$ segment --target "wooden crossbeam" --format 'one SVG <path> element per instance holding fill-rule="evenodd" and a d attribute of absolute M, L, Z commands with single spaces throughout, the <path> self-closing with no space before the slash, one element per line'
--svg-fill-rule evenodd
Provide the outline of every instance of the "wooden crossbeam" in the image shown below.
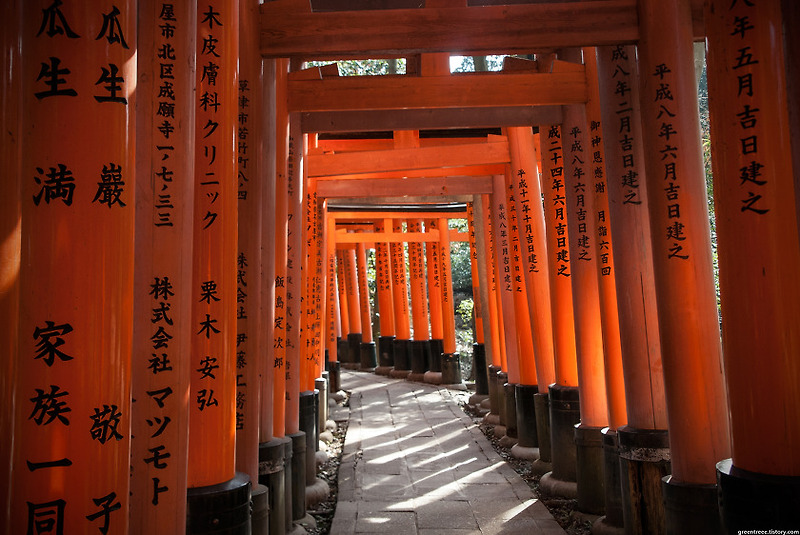
<path fill-rule="evenodd" d="M 342 225 L 341 221 L 345 220 L 349 222 L 362 221 L 373 221 L 395 219 L 438 219 L 442 218 L 453 219 L 461 219 L 466 218 L 467 214 L 466 209 L 462 211 L 449 211 L 445 212 L 439 211 L 390 212 L 382 211 L 341 211 L 329 212 L 329 217 L 337 221 L 337 225 Z"/>
<path fill-rule="evenodd" d="M 260 37 L 262 55 L 269 57 L 302 56 L 308 58 L 324 55 L 407 53 L 447 52 L 468 54 L 484 51 L 529 53 L 538 49 L 634 43 L 639 38 L 637 0 L 596 0 L 562 3 L 469 7 L 435 7 L 422 9 L 374 10 L 320 13 L 273 11 L 269 1 L 261 5 Z"/>
<path fill-rule="evenodd" d="M 587 101 L 587 86 L 583 69 L 572 72 L 536 73 L 501 73 L 418 77 L 403 75 L 334 77 L 315 80 L 293 80 L 289 81 L 288 104 L 290 112 L 317 112 L 446 108 L 466 108 L 579 104 Z"/>
<path fill-rule="evenodd" d="M 321 177 L 343 175 L 427 169 L 436 169 L 477 165 L 487 165 L 504 164 L 510 162 L 507 139 L 495 135 L 492 141 L 446 147 L 426 147 L 377 151 L 351 152 L 328 154 L 311 154 L 307 156 L 309 177 Z"/>
<path fill-rule="evenodd" d="M 459 195 L 492 194 L 492 182 L 491 177 L 484 176 L 480 177 L 461 176 L 459 177 L 438 177 L 362 179 L 344 180 L 318 180 L 316 188 L 317 195 L 322 198 L 346 198 L 384 196 L 400 197 L 407 196 L 428 196 L 433 197 Z"/>
<path fill-rule="evenodd" d="M 374 232 L 335 232 L 336 247 L 340 249 L 339 244 L 365 243 L 383 242 L 388 243 L 398 243 L 409 242 L 413 243 L 424 242 L 435 242 L 439 240 L 439 230 L 427 232 L 405 232 L 401 233 L 387 232 L 380 233 Z M 450 241 L 468 241 L 468 234 L 450 228 Z"/>
<path fill-rule="evenodd" d="M 543 124 L 560 124 L 562 120 L 562 111 L 560 106 L 501 106 L 497 107 L 424 109 L 392 110 L 361 110 L 349 111 L 301 112 L 301 127 L 304 132 L 368 132 L 392 130 L 470 128 L 520 126 L 527 126 Z"/>

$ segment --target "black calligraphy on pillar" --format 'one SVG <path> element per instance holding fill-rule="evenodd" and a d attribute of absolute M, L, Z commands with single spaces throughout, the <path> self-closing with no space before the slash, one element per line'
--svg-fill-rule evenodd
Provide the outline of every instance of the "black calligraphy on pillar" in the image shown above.
<path fill-rule="evenodd" d="M 615 67 L 611 77 L 616 81 L 616 88 L 612 97 L 616 106 L 615 113 L 618 119 L 618 125 L 609 131 L 614 133 L 615 141 L 619 144 L 622 154 L 622 175 L 614 178 L 621 180 L 623 194 L 623 205 L 630 205 L 637 206 L 642 204 L 640 192 L 640 185 L 635 158 L 634 145 L 634 126 L 632 122 L 636 120 L 634 113 L 634 102 L 630 95 L 631 86 L 635 84 L 629 62 L 628 51 L 624 45 L 617 45 L 611 52 L 612 65 Z"/>
<path fill-rule="evenodd" d="M 33 197 L 34 206 L 39 206 L 42 200 L 49 205 L 51 200 L 61 200 L 65 206 L 71 206 L 73 201 L 73 197 L 76 186 L 74 177 L 72 171 L 64 164 L 58 162 L 57 167 L 49 167 L 49 171 L 46 174 L 41 166 L 36 168 L 37 173 L 34 177 L 34 182 L 42 187 Z"/>
<path fill-rule="evenodd" d="M 570 131 L 571 141 L 569 152 L 572 166 L 572 177 L 574 181 L 571 185 L 575 195 L 575 210 L 577 225 L 575 229 L 576 235 L 570 237 L 576 241 L 577 260 L 586 261 L 593 260 L 589 255 L 591 248 L 591 241 L 588 229 L 586 203 L 586 173 L 584 167 L 587 160 L 584 148 L 584 132 L 577 126 L 573 126 Z"/>
<path fill-rule="evenodd" d="M 604 207 L 608 205 L 604 161 L 603 130 L 600 121 L 590 121 L 590 132 L 592 152 L 591 162 L 593 171 L 595 197 L 604 200 L 595 203 L 596 211 L 597 254 L 599 259 L 601 276 L 608 276 L 612 274 L 611 240 Z"/>
<path fill-rule="evenodd" d="M 555 256 L 556 275 L 570 277 L 569 262 L 569 255 L 567 239 L 568 235 L 566 220 L 566 204 L 565 187 L 563 171 L 563 149 L 560 125 L 552 125 L 548 131 L 547 137 L 549 144 L 548 148 L 550 165 L 550 187 L 553 191 L 552 204 L 554 227 L 556 239 Z"/>
<path fill-rule="evenodd" d="M 34 503 L 27 500 L 27 535 L 64 535 L 64 518 L 66 503 L 64 499 L 57 499 L 52 501 L 40 503 Z"/>

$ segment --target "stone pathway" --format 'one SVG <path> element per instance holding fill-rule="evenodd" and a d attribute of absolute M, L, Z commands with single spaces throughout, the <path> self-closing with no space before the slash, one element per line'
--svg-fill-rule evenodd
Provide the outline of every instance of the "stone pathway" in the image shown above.
<path fill-rule="evenodd" d="M 559 525 L 522 479 L 500 457 L 478 427 L 458 405 L 458 394 L 436 386 L 393 379 L 372 374 L 341 370 L 342 388 L 351 392 L 348 429 L 340 468 L 338 502 L 330 535 L 391 533 L 397 535 L 464 535 L 565 534 Z M 339 420 L 347 416 L 339 411 L 333 416 Z"/>

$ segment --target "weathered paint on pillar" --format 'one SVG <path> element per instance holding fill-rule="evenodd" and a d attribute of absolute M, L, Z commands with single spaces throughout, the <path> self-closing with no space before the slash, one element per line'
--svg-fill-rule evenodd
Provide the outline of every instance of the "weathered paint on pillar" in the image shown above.
<path fill-rule="evenodd" d="M 429 330 L 427 296 L 425 286 L 425 270 L 422 246 L 420 242 L 409 241 L 407 246 L 409 259 L 409 286 L 411 297 L 411 312 L 413 324 L 414 340 L 426 340 L 430 339 Z M 422 233 L 422 219 L 407 219 L 407 232 Z"/>
<path fill-rule="evenodd" d="M 192 334 L 192 255 L 194 200 L 195 100 L 191 97 L 195 84 L 196 2 L 173 3 L 170 10 L 159 1 L 141 1 L 139 5 L 137 92 L 141 95 L 137 108 L 136 269 L 134 277 L 134 326 L 132 376 L 132 424 L 130 529 L 132 533 L 155 533 L 168 534 L 185 531 L 190 390 L 189 386 L 190 368 L 189 354 Z M 161 403 L 148 393 L 170 391 Z M 159 455 L 170 457 L 156 463 L 153 459 Z M 167 49 L 172 51 L 172 59 L 165 57 Z"/>
<path fill-rule="evenodd" d="M 506 358 L 502 369 L 508 373 L 508 382 L 516 384 L 520 383 L 519 362 L 519 349 L 517 335 L 518 326 L 514 306 L 514 264 L 511 255 L 511 244 L 509 234 L 508 214 L 505 190 L 505 179 L 503 175 L 494 175 L 493 180 L 493 193 L 491 197 L 492 236 L 497 259 L 495 270 L 498 283 L 497 292 L 501 305 L 503 321 L 503 337 L 505 341 L 505 354 Z"/>
<path fill-rule="evenodd" d="M 391 267 L 393 278 L 393 298 L 395 316 L 396 336 L 398 340 L 406 340 L 410 339 L 410 323 L 408 299 L 408 287 L 406 273 L 404 247 L 402 243 L 393 243 L 390 244 L 391 262 Z M 393 221 L 392 230 L 395 234 L 402 232 L 402 220 L 396 219 Z"/>
<path fill-rule="evenodd" d="M 516 205 L 517 201 L 513 189 L 510 166 L 506 166 L 506 172 L 504 176 L 504 190 L 506 197 L 506 203 L 508 226 L 508 234 L 510 246 L 509 254 L 512 268 L 512 280 L 514 304 L 514 311 L 516 318 L 516 330 L 518 353 L 519 381 L 510 381 L 516 383 L 526 385 L 532 385 L 537 383 L 535 364 L 535 352 L 532 333 L 532 324 L 534 320 L 528 305 L 528 291 L 525 278 L 523 262 L 522 240 L 518 222 Z"/>
<path fill-rule="evenodd" d="M 301 327 L 302 311 L 301 300 L 302 292 L 303 224 L 302 212 L 303 204 L 303 158 L 305 151 L 305 135 L 301 134 L 299 116 L 294 114 L 290 116 L 290 132 L 287 164 L 287 192 L 288 200 L 286 286 L 286 359 L 285 363 L 286 379 L 286 435 L 296 434 L 300 431 L 299 414 L 299 405 L 302 349 L 301 344 Z"/>
<path fill-rule="evenodd" d="M 2 137 L 0 144 L 0 173 L 4 178 L 0 183 L 0 353 L 7 355 L 0 369 L 0 429 L 14 430 L 14 417 L 13 388 L 19 341 L 19 290 L 21 239 L 21 145 L 20 141 L 22 100 L 20 68 L 22 20 L 21 0 L 14 0 L 1 4 L 0 17 L 7 23 L 0 26 L 0 45 L 2 52 L 0 60 L 0 130 Z M 12 440 L 5 440 L 0 443 L 0 531 L 10 532 L 10 509 L 12 450 Z"/>
<path fill-rule="evenodd" d="M 733 466 L 762 474 L 800 477 L 800 370 L 794 361 L 800 342 L 797 320 L 800 316 L 800 282 L 796 276 L 800 267 L 800 239 L 796 225 L 798 192 L 792 178 L 797 172 L 797 163 L 787 145 L 791 136 L 789 108 L 797 106 L 796 95 L 787 92 L 786 72 L 792 59 L 786 56 L 780 39 L 786 20 L 779 2 L 707 3 L 708 71 L 719 261 L 724 358 L 730 408 Z"/>
<path fill-rule="evenodd" d="M 375 260 L 376 273 L 377 299 L 378 301 L 380 336 L 395 336 L 396 331 L 395 327 L 391 267 L 390 268 L 389 245 L 385 242 L 376 242 L 375 247 L 376 262 Z M 374 223 L 375 233 L 381 233 L 385 232 L 387 225 L 387 220 L 379 220 Z M 388 220 L 388 225 L 391 226 L 391 220 Z"/>
<path fill-rule="evenodd" d="M 729 431 L 721 362 L 720 337 L 714 287 L 705 179 L 702 158 L 692 44 L 691 6 L 687 0 L 667 2 L 647 0 L 640 3 L 641 38 L 638 50 L 646 171 L 652 194 L 648 196 L 662 355 L 670 441 L 672 478 L 679 482 L 694 484 L 715 484 L 715 462 L 729 456 Z"/>
<path fill-rule="evenodd" d="M 441 279 L 441 300 L 443 332 L 443 353 L 452 355 L 456 353 L 455 314 L 454 306 L 450 250 L 450 242 L 448 220 L 444 218 L 438 218 L 437 223 L 439 231 L 439 267 Z"/>
<path fill-rule="evenodd" d="M 286 345 L 287 333 L 286 329 L 287 317 L 286 299 L 287 295 L 286 281 L 287 273 L 288 209 L 287 182 L 289 150 L 289 120 L 286 104 L 288 91 L 287 84 L 289 61 L 285 59 L 278 59 L 275 63 L 275 168 L 275 242 L 274 253 L 275 297 L 273 327 L 273 346 L 274 354 L 272 363 L 273 377 L 273 396 L 272 400 L 273 420 L 273 437 L 282 439 L 286 433 L 285 409 L 286 405 Z"/>
<path fill-rule="evenodd" d="M 14 403 L 17 412 L 13 436 L 13 487 L 11 533 L 32 533 L 44 529 L 60 533 L 86 533 L 103 528 L 114 534 L 128 533 L 130 444 L 130 380 L 133 310 L 135 175 L 134 145 L 136 66 L 135 2 L 96 3 L 39 1 L 23 3 L 21 45 L 25 60 L 22 66 L 22 159 L 20 308 Z"/>
<path fill-rule="evenodd" d="M 637 429 L 666 429 L 667 425 L 655 289 L 649 219 L 647 209 L 647 183 L 645 177 L 638 81 L 638 69 L 635 60 L 636 50 L 631 46 L 599 47 L 597 54 L 599 93 L 603 121 L 606 126 L 604 142 L 610 222 L 616 245 L 613 250 L 616 289 L 620 329 L 620 345 L 623 367 L 628 425 Z"/>
<path fill-rule="evenodd" d="M 578 383 L 577 363 L 571 277 L 571 264 L 568 246 L 567 209 L 566 205 L 564 177 L 562 130 L 561 125 L 544 125 L 540 128 L 541 138 L 543 203 L 545 208 L 548 260 L 550 264 L 551 303 L 553 324 L 556 383 L 562 386 L 577 387 Z"/>
<path fill-rule="evenodd" d="M 543 206 L 541 200 L 541 189 L 534 149 L 533 133 L 531 127 L 512 127 L 507 129 L 512 169 L 511 178 L 512 191 L 516 200 L 515 204 L 519 235 L 522 249 L 521 255 L 526 284 L 529 310 L 531 315 L 537 380 L 540 394 L 547 392 L 550 384 L 555 383 L 555 365 L 553 345 L 553 333 L 550 291 L 550 266 L 547 260 L 547 240 Z"/>
<path fill-rule="evenodd" d="M 616 288 L 616 274 L 613 253 L 613 238 L 610 223 L 609 200 L 604 159 L 605 157 L 597 71 L 596 50 L 593 46 L 583 49 L 589 94 L 586 109 L 589 142 L 587 160 L 590 171 L 588 181 L 594 196 L 594 238 L 596 242 L 596 263 L 599 287 L 600 315 L 603 337 L 605 380 L 609 428 L 615 429 L 627 423 L 626 404 L 622 364 L 620 330 Z"/>
<path fill-rule="evenodd" d="M 200 7 L 197 16 L 196 128 L 195 153 L 194 257 L 192 286 L 190 419 L 188 487 L 203 487 L 221 483 L 234 478 L 235 442 L 235 385 L 237 213 L 236 118 L 237 114 L 238 2 Z"/>
<path fill-rule="evenodd" d="M 425 248 L 427 267 L 427 278 L 428 302 L 431 336 L 432 339 L 442 340 L 444 336 L 443 315 L 442 304 L 444 297 L 441 282 L 442 272 L 441 274 L 440 248 L 440 244 L 436 242 L 425 242 Z M 425 231 L 430 232 L 434 230 L 438 230 L 445 233 L 449 232 L 447 225 L 441 228 L 436 219 L 429 219 L 425 221 Z"/>
<path fill-rule="evenodd" d="M 478 241 L 475 223 L 475 211 L 474 202 L 467 202 L 467 217 L 469 236 L 470 258 L 471 278 L 472 282 L 473 300 L 474 333 L 476 343 L 483 344 L 485 340 L 483 318 L 483 299 L 481 295 L 482 290 L 481 285 L 481 278 L 479 272 L 479 264 Z"/>
<path fill-rule="evenodd" d="M 235 355 L 236 379 L 236 470 L 249 475 L 252 482 L 258 482 L 259 428 L 261 397 L 260 378 L 265 362 L 263 348 L 264 341 L 261 316 L 261 276 L 262 218 L 264 214 L 262 204 L 263 177 L 260 156 L 262 141 L 259 123 L 262 116 L 261 73 L 261 56 L 257 53 L 258 33 L 258 0 L 239 0 L 240 36 L 237 133 L 236 139 L 238 171 L 237 185 L 238 215 L 237 294 L 236 318 L 237 322 Z"/>
<path fill-rule="evenodd" d="M 262 349 L 264 361 L 261 377 L 260 443 L 269 442 L 273 437 L 273 408 L 274 368 L 275 351 L 273 338 L 275 313 L 275 265 L 274 256 L 276 237 L 276 221 L 272 214 L 276 214 L 276 144 L 265 141 L 261 146 L 258 163 L 262 178 L 262 236 L 261 309 Z M 261 60 L 262 95 L 262 112 L 256 127 L 260 131 L 262 140 L 276 140 L 275 105 L 275 80 L 276 60 Z"/>
<path fill-rule="evenodd" d="M 362 329 L 362 343 L 369 343 L 373 341 L 372 330 L 372 316 L 369 298 L 369 290 L 367 278 L 367 260 L 365 244 L 361 242 L 356 244 L 356 266 L 359 295 L 359 307 Z"/>

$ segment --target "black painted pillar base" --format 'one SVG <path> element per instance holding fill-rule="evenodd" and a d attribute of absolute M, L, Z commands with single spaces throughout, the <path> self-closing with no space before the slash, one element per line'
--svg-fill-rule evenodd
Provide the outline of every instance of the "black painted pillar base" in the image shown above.
<path fill-rule="evenodd" d="M 550 425 L 549 392 L 544 393 L 536 393 L 534 397 L 535 413 L 537 433 L 539 458 L 532 463 L 531 471 L 538 475 L 542 475 L 552 470 L 551 459 L 551 432 Z"/>
<path fill-rule="evenodd" d="M 549 389 L 551 441 L 551 457 L 552 471 L 544 475 L 540 481 L 540 488 L 546 494 L 568 498 L 578 498 L 576 473 L 577 467 L 577 454 L 574 440 L 575 432 L 575 425 L 580 422 L 579 397 L 578 388 L 552 384 Z"/>
<path fill-rule="evenodd" d="M 285 489 L 286 485 L 284 469 L 286 445 L 292 442 L 287 438 L 276 438 L 268 442 L 259 444 L 259 483 L 267 487 L 269 496 L 269 535 L 284 535 L 286 527 L 286 520 Z"/>
<path fill-rule="evenodd" d="M 504 395 L 506 408 L 505 413 L 506 418 L 505 422 L 506 426 L 505 435 L 499 441 L 499 446 L 506 448 L 511 448 L 518 442 L 517 426 L 516 403 L 516 384 L 507 382 L 504 386 Z"/>
<path fill-rule="evenodd" d="M 496 383 L 498 403 L 499 423 L 494 428 L 494 435 L 499 438 L 503 437 L 506 433 L 507 417 L 507 406 L 505 396 L 505 385 L 508 379 L 508 374 L 503 371 L 498 371 L 496 375 Z"/>
<path fill-rule="evenodd" d="M 741 530 L 770 529 L 781 530 L 800 529 L 800 477 L 769 475 L 745 470 L 735 467 L 730 458 L 717 463 L 717 477 L 719 493 L 720 512 L 725 533 L 735 533 Z"/>
<path fill-rule="evenodd" d="M 329 362 L 329 365 L 327 369 L 329 376 L 329 392 L 333 394 L 341 390 L 341 366 L 338 361 Z"/>
<path fill-rule="evenodd" d="M 484 396 L 489 395 L 488 377 L 486 363 L 486 352 L 484 344 L 476 343 L 473 346 L 473 367 L 475 378 L 475 394 Z"/>
<path fill-rule="evenodd" d="M 394 378 L 406 378 L 410 372 L 410 340 L 406 339 L 394 339 L 394 369 L 390 372 L 390 376 Z"/>
<path fill-rule="evenodd" d="M 448 385 L 452 387 L 458 387 L 463 386 L 460 364 L 460 358 L 458 354 L 444 353 L 442 355 L 442 384 Z"/>
<path fill-rule="evenodd" d="M 287 440 L 284 447 L 284 477 L 285 481 L 284 492 L 284 503 L 285 507 L 284 522 L 284 529 L 287 534 L 293 532 L 293 518 L 294 514 L 293 509 L 293 490 L 295 486 L 293 473 L 294 463 L 293 455 L 294 447 L 294 441 L 291 435 L 285 437 Z"/>
<path fill-rule="evenodd" d="M 619 449 L 619 468 L 621 483 L 623 521 L 627 533 L 635 535 L 663 535 L 666 531 L 665 514 L 662 490 L 662 479 L 671 472 L 670 456 L 668 432 L 666 430 L 638 429 L 628 426 L 622 426 L 617 429 L 617 438 Z"/>
<path fill-rule="evenodd" d="M 428 368 L 429 357 L 431 348 L 429 340 L 411 340 L 409 344 L 410 350 L 410 373 L 406 380 L 420 382 L 424 381 L 424 375 Z"/>
<path fill-rule="evenodd" d="M 337 362 L 341 363 L 347 361 L 349 357 L 349 341 L 338 336 L 337 341 Z"/>
<path fill-rule="evenodd" d="M 538 392 L 538 385 L 525 385 L 517 384 L 515 394 L 517 429 L 517 435 L 518 439 L 517 444 L 512 447 L 511 452 L 512 456 L 522 459 L 533 461 L 539 458 L 539 447 L 537 429 L 535 401 L 535 396 Z"/>
<path fill-rule="evenodd" d="M 305 516 L 306 509 L 305 504 L 306 472 L 306 462 L 307 440 L 305 432 L 301 431 L 287 436 L 292 442 L 291 475 L 291 518 L 293 522 L 301 521 Z"/>
<path fill-rule="evenodd" d="M 377 365 L 377 350 L 375 342 L 361 342 L 359 350 L 359 366 L 362 371 L 373 372 Z"/>
<path fill-rule="evenodd" d="M 432 372 L 442 372 L 442 355 L 444 352 L 444 347 L 443 340 L 439 339 L 431 339 L 429 342 L 430 349 L 428 370 Z"/>
<path fill-rule="evenodd" d="M 375 370 L 376 374 L 388 376 L 394 365 L 394 336 L 380 336 L 378 339 L 378 365 Z"/>
<path fill-rule="evenodd" d="M 690 484 L 678 482 L 671 475 L 662 478 L 662 489 L 665 507 L 666 535 L 715 535 L 723 533 L 720 518 L 718 503 L 718 490 L 716 484 L 706 485 Z"/>
<path fill-rule="evenodd" d="M 362 333 L 349 333 L 347 337 L 347 359 L 340 359 L 342 366 L 346 369 L 358 369 L 360 365 L 360 348 L 362 341 Z"/>
<path fill-rule="evenodd" d="M 251 531 L 252 535 L 269 535 L 269 492 L 267 487 L 261 484 L 255 484 L 252 489 L 251 496 L 252 502 L 251 525 Z"/>
<path fill-rule="evenodd" d="M 187 508 L 186 531 L 187 535 L 211 534 L 216 535 L 249 535 L 251 520 L 251 485 L 249 477 L 245 474 L 237 472 L 232 479 L 219 484 L 187 489 Z"/>
<path fill-rule="evenodd" d="M 605 511 L 605 490 L 603 469 L 604 465 L 604 454 L 602 438 L 602 428 L 586 426 L 581 424 L 576 426 L 574 433 L 576 449 L 576 478 L 578 495 L 577 500 L 577 508 L 579 512 L 592 515 L 602 515 Z"/>
<path fill-rule="evenodd" d="M 312 391 L 304 391 L 299 393 L 299 419 L 300 431 L 305 434 L 305 486 L 311 485 L 315 482 L 316 476 L 316 463 L 315 454 L 317 447 L 317 431 L 316 433 L 318 415 L 317 406 L 317 390 Z"/>
<path fill-rule="evenodd" d="M 487 368 L 487 373 L 490 407 L 490 412 L 484 416 L 483 422 L 488 425 L 498 425 L 499 423 L 500 401 L 498 385 L 497 374 L 502 369 L 498 366 L 490 365 Z"/>
<path fill-rule="evenodd" d="M 623 532 L 622 492 L 621 487 L 619 458 L 617 434 L 616 430 L 606 427 L 601 430 L 603 450 L 603 470 L 605 501 L 605 514 L 592 525 L 592 535 L 609 535 Z"/>

